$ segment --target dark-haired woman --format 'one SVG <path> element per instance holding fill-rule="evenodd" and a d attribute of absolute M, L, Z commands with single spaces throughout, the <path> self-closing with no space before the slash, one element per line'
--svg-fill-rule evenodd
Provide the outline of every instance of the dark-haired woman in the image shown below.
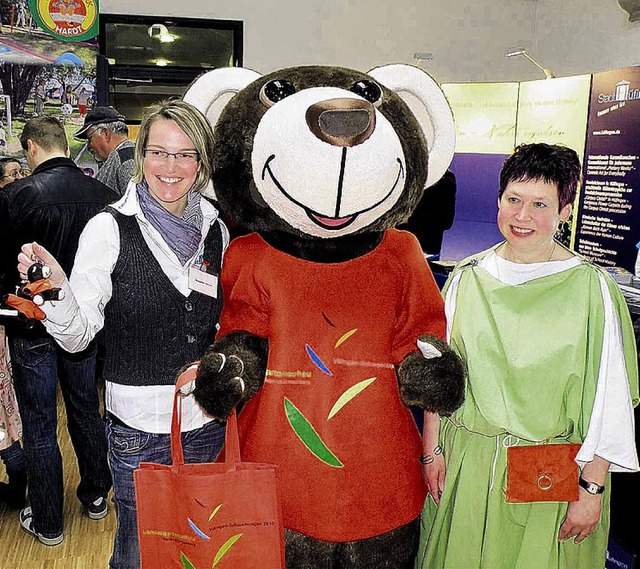
<path fill-rule="evenodd" d="M 566 147 L 543 144 L 520 145 L 502 167 L 498 197 L 498 227 L 506 240 L 488 250 L 460 262 L 444 287 L 449 343 L 468 364 L 467 400 L 450 418 L 443 418 L 438 432 L 437 417 L 428 416 L 423 440 L 425 471 L 430 493 L 422 518 L 422 534 L 418 568 L 519 569 L 603 568 L 609 529 L 610 471 L 633 472 L 639 469 L 634 433 L 633 407 L 638 404 L 638 376 L 634 334 L 625 301 L 615 282 L 601 269 L 553 240 L 559 222 L 568 219 L 582 170 L 576 153 Z M 506 458 L 511 447 L 578 444 L 577 456 L 566 459 L 567 469 L 580 470 L 580 480 L 572 489 L 578 498 L 539 501 L 558 479 L 554 470 L 537 471 L 534 459 L 525 464 L 525 473 L 536 472 L 541 496 L 525 496 L 527 501 L 513 502 L 514 488 Z"/>

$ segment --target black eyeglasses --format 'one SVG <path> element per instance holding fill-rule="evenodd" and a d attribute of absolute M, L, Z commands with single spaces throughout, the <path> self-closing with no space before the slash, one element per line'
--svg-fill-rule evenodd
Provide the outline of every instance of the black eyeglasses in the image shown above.
<path fill-rule="evenodd" d="M 17 179 L 25 176 L 25 174 L 23 170 L 18 170 L 18 171 L 11 173 L 2 176 L 2 179 L 9 178 Z"/>
<path fill-rule="evenodd" d="M 144 148 L 144 154 L 146 158 L 155 162 L 166 162 L 170 156 L 174 157 L 177 163 L 184 165 L 190 165 L 198 162 L 200 158 L 198 152 L 187 152 L 189 151 L 172 153 L 163 150 Z"/>
<path fill-rule="evenodd" d="M 88 132 L 86 138 L 87 142 L 90 142 L 91 138 L 97 133 L 104 129 L 104 127 L 100 126 L 96 126 L 92 131 Z"/>

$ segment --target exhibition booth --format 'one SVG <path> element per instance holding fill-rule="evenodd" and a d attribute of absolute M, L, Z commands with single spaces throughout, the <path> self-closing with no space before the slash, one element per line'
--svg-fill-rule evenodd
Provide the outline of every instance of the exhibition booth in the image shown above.
<path fill-rule="evenodd" d="M 496 225 L 498 178 L 501 165 L 517 144 L 535 142 L 562 144 L 575 149 L 584 165 L 583 182 L 568 226 L 563 233 L 567 241 L 576 251 L 605 267 L 617 266 L 633 272 L 637 253 L 636 245 L 640 239 L 640 224 L 637 220 L 640 206 L 640 181 L 638 139 L 640 132 L 640 68 L 632 67 L 595 74 L 518 83 L 443 84 L 454 113 L 457 133 L 456 154 L 451 168 L 458 181 L 456 216 L 452 229 L 445 233 L 440 259 L 456 261 L 490 246 L 501 239 Z"/>
<path fill-rule="evenodd" d="M 575 149 L 583 162 L 583 181 L 570 219 L 557 236 L 567 245 L 594 262 L 609 269 L 624 290 L 637 330 L 636 338 L 640 338 L 640 287 L 635 289 L 634 271 L 640 234 L 640 67 L 631 67 L 592 74 L 521 82 L 442 84 L 453 111 L 457 131 L 456 152 L 450 168 L 457 180 L 456 211 L 453 226 L 445 232 L 436 270 L 443 276 L 457 261 L 485 249 L 503 239 L 496 224 L 498 182 L 501 165 L 518 144 L 536 142 L 562 144 Z M 218 54 L 199 69 L 189 58 L 174 68 L 163 55 L 170 52 L 171 24 L 154 18 L 107 15 L 101 25 L 100 42 L 73 42 L 71 37 L 50 40 L 67 42 L 67 54 L 77 54 L 77 61 L 69 56 L 58 64 L 44 59 L 42 65 L 48 91 L 44 113 L 62 117 L 71 134 L 85 118 L 76 109 L 79 92 L 90 92 L 93 104 L 110 104 L 123 111 L 135 126 L 142 107 L 167 96 L 180 96 L 195 77 L 209 68 L 227 65 L 242 65 L 242 23 L 173 18 L 183 30 L 175 33 L 208 33 L 208 45 L 219 45 Z M 611 545 L 612 566 L 634 567 L 640 548 L 637 528 L 627 517 L 640 509 L 640 474 L 613 475 Z M 26 113 L 30 100 L 4 95 L 4 112 L 8 149 L 19 154 L 16 135 L 21 125 L 12 123 L 11 111 Z M 80 142 L 73 142 L 72 157 L 81 165 L 93 166 Z M 147 49 L 155 54 L 155 62 L 147 64 L 132 58 L 132 53 Z M 191 47 L 185 57 L 199 54 L 203 48 Z M 18 51 L 15 36 L 5 49 Z M 34 74 L 29 92 L 33 92 L 38 74 Z M 13 66 L 26 67 L 17 58 Z M 73 87 L 66 102 L 67 85 Z M 214 22 L 218 28 L 207 29 Z"/>

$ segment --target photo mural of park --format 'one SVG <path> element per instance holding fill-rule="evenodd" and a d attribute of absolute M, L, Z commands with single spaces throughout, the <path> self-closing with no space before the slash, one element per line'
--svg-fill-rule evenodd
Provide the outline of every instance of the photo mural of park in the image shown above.
<path fill-rule="evenodd" d="M 83 123 L 84 115 L 97 102 L 96 73 L 98 6 L 93 0 L 73 0 L 54 2 L 47 0 L 0 0 L 0 155 L 22 156 L 19 137 L 25 122 L 33 116 L 41 114 L 57 117 L 65 124 L 72 157 L 82 166 L 95 171 L 95 164 L 91 155 L 84 151 L 83 143 L 74 139 L 73 135 Z"/>

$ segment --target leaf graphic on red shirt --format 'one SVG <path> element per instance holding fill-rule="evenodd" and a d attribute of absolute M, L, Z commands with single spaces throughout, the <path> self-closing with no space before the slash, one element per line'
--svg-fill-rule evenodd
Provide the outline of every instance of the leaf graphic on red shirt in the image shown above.
<path fill-rule="evenodd" d="M 378 378 L 374 377 L 362 381 L 348 388 L 338 399 L 330 411 L 327 419 L 331 419 L 343 407 Z"/>
<path fill-rule="evenodd" d="M 310 452 L 323 462 L 330 466 L 342 468 L 343 464 L 339 460 L 327 447 L 313 427 L 307 419 L 302 414 L 299 410 L 289 399 L 285 398 L 284 401 L 286 415 L 295 433 Z"/>

